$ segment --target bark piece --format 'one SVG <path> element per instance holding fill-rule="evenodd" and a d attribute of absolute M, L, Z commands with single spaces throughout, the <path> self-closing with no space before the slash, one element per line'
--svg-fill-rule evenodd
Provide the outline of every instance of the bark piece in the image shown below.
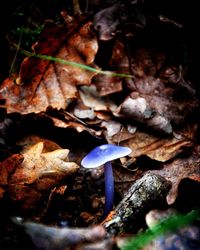
<path fill-rule="evenodd" d="M 103 224 L 109 236 L 110 235 L 116 235 L 126 231 L 126 228 L 131 224 L 133 225 L 136 220 L 141 216 L 146 214 L 155 204 L 155 203 L 159 203 L 165 200 L 167 194 L 172 184 L 159 175 L 155 175 L 151 173 L 147 173 L 140 179 L 135 182 L 128 191 L 125 196 L 116 208 L 113 216 L 110 221 L 105 221 Z"/>

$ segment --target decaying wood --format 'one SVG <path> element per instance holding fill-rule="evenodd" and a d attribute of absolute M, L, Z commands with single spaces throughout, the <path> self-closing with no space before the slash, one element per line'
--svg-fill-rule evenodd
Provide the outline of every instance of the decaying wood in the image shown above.
<path fill-rule="evenodd" d="M 156 203 L 164 202 L 167 194 L 171 186 L 171 183 L 159 175 L 157 175 L 150 173 L 148 173 L 134 183 L 128 191 L 125 196 L 116 208 L 113 215 L 112 219 L 103 223 L 108 235 L 110 236 L 119 234 L 125 231 L 128 226 L 133 225 L 135 221 L 145 215 L 149 210 L 153 208 Z"/>

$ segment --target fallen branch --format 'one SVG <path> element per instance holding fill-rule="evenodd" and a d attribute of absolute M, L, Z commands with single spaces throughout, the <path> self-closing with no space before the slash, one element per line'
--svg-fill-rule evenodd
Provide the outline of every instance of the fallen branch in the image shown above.
<path fill-rule="evenodd" d="M 103 223 L 103 227 L 104 226 L 109 236 L 113 235 L 117 235 L 121 233 L 126 231 L 126 228 L 133 224 L 140 218 L 146 214 L 150 209 L 154 208 L 155 204 L 165 203 L 166 196 L 171 186 L 171 183 L 159 175 L 156 175 L 149 172 L 140 179 L 135 182 L 128 191 L 125 196 L 116 208 L 113 215 L 112 219 Z"/>

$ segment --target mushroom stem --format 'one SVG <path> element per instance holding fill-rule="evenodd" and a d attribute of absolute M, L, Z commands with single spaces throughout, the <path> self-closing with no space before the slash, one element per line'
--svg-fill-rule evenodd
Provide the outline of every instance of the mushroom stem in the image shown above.
<path fill-rule="evenodd" d="M 114 181 L 112 165 L 110 161 L 109 161 L 104 164 L 104 170 L 105 188 L 105 206 L 104 211 L 102 217 L 102 219 L 105 219 L 109 213 L 111 211 L 112 211 L 113 206 L 114 194 Z"/>
<path fill-rule="evenodd" d="M 95 148 L 82 159 L 81 164 L 84 168 L 93 168 L 93 169 L 103 165 L 104 163 L 104 169 L 105 191 L 105 205 L 104 212 L 101 218 L 103 221 L 112 210 L 113 206 L 114 194 L 114 182 L 113 171 L 111 161 L 127 155 L 131 153 L 132 152 L 130 148 L 128 147 L 118 146 L 110 144 L 105 144 L 99 146 Z"/>

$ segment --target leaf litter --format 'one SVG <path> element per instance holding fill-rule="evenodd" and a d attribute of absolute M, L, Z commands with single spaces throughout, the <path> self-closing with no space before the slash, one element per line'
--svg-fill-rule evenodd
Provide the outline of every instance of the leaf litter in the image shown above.
<path fill-rule="evenodd" d="M 44 243 L 43 249 L 106 249 L 114 249 L 118 241 L 127 231 L 127 224 L 124 216 L 118 220 L 116 214 L 100 226 L 100 217 L 105 203 L 103 176 L 101 168 L 96 172 L 82 169 L 80 165 L 81 159 L 95 146 L 107 143 L 131 147 L 132 154 L 114 162 L 115 188 L 115 196 L 114 213 L 120 214 L 127 211 L 133 211 L 128 215 L 134 226 L 137 221 L 139 226 L 128 227 L 128 233 L 132 235 L 145 228 L 144 215 L 156 206 L 151 204 L 162 189 L 151 198 L 151 191 L 142 186 L 141 198 L 131 205 L 130 194 L 135 185 L 143 180 L 148 183 L 148 174 L 160 178 L 168 183 L 168 193 L 165 192 L 161 207 L 165 209 L 176 206 L 179 196 L 179 186 L 184 180 L 189 179 L 196 183 L 200 183 L 199 148 L 199 125 L 197 116 L 199 105 L 198 89 L 191 75 L 190 49 L 185 37 L 184 26 L 168 18 L 153 19 L 145 11 L 146 5 L 136 1 L 113 4 L 91 15 L 83 15 L 73 16 L 62 10 L 61 15 L 64 21 L 60 25 L 51 20 L 46 20 L 43 30 L 32 47 L 33 52 L 22 61 L 18 77 L 14 75 L 4 79 L 0 87 L 0 97 L 3 102 L 0 132 L 1 132 L 2 159 L 0 163 L 0 203 L 3 207 L 12 205 L 11 214 L 27 218 L 13 219 L 10 226 L 20 228 L 30 236 L 37 249 Z M 114 238 L 105 236 L 112 228 L 112 223 L 116 223 Z M 183 212 L 193 209 L 195 207 L 188 207 L 185 199 Z M 41 125 L 38 121 L 43 117 L 48 122 Z M 174 38 L 173 42 L 167 38 L 173 34 Z M 47 243 L 43 242 L 45 237 L 49 237 Z M 157 198 L 157 209 L 161 206 Z M 139 208 L 141 214 L 135 217 Z M 133 197 L 138 194 L 134 190 Z M 127 198 L 129 203 L 123 203 Z M 30 127 L 26 127 L 27 120 Z M 199 207 L 198 201 L 194 205 Z M 119 226 L 121 231 L 116 231 Z M 40 229 L 40 234 L 35 233 Z M 99 3 L 95 2 L 97 8 Z"/>

